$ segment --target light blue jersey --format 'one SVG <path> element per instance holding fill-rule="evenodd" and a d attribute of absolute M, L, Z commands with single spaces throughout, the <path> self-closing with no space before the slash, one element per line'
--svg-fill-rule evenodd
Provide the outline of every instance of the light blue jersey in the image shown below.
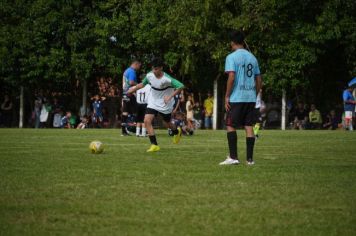
<path fill-rule="evenodd" d="M 231 72 L 235 72 L 235 78 L 231 94 L 230 95 L 230 102 L 234 103 L 239 102 L 239 103 L 252 102 L 256 102 L 256 90 L 255 77 L 260 75 L 260 71 L 257 60 L 253 54 L 248 51 L 244 49 L 238 49 L 226 57 L 225 70 L 226 73 Z"/>

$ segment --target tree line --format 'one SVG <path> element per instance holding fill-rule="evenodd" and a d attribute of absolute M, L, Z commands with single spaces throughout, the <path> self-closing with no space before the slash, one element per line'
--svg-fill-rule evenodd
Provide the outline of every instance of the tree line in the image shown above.
<path fill-rule="evenodd" d="M 24 86 L 25 88 L 51 86 L 64 88 L 78 80 L 84 83 L 98 74 L 111 76 L 120 80 L 122 72 L 129 65 L 131 58 L 140 58 L 146 65 L 153 56 L 159 55 L 163 57 L 170 71 L 180 79 L 189 81 L 203 89 L 210 89 L 215 78 L 223 78 L 225 56 L 230 52 L 227 34 L 232 29 L 245 31 L 248 46 L 259 60 L 264 82 L 264 88 L 268 93 L 280 95 L 283 89 L 291 96 L 309 99 L 326 106 L 331 103 L 339 100 L 341 88 L 356 74 L 356 2 L 352 0 L 217 0 L 140 0 L 136 1 L 122 0 L 31 0 L 1 0 L 0 15 L 0 77 L 2 83 L 13 87 Z"/>

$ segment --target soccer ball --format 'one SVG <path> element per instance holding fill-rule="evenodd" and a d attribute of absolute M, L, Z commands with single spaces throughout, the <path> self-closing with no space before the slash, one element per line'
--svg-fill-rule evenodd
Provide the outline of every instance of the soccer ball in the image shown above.
<path fill-rule="evenodd" d="M 103 152 L 104 151 L 104 147 L 102 143 L 99 141 L 92 141 L 89 146 L 89 151 L 90 149 L 91 153 L 95 154 L 99 154 Z"/>

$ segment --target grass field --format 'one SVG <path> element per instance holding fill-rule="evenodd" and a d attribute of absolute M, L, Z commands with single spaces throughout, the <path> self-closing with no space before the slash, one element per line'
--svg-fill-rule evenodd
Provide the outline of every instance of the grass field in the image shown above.
<path fill-rule="evenodd" d="M 159 153 L 147 154 L 148 139 L 132 137 L 119 137 L 119 130 L 68 130 L 0 129 L 0 235 L 211 235 L 356 235 L 356 133 L 336 131 L 262 131 L 255 148 L 255 166 L 246 166 L 245 161 L 245 138 L 239 130 L 239 153 L 242 164 L 238 166 L 218 166 L 219 162 L 225 159 L 227 152 L 226 133 L 222 131 L 199 131 L 195 136 L 183 138 L 179 145 L 173 145 L 165 130 L 158 131 L 158 141 L 162 149 Z M 88 145 L 91 140 L 99 140 L 106 144 L 105 154 L 97 155 L 89 154 Z"/>

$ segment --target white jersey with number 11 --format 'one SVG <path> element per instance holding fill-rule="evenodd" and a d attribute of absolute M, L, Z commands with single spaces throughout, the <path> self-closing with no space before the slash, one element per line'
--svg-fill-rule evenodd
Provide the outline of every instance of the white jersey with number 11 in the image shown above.
<path fill-rule="evenodd" d="M 150 84 L 147 84 L 146 86 L 138 90 L 137 89 L 136 95 L 136 99 L 138 104 L 146 104 L 148 103 L 148 99 L 150 95 L 151 91 L 151 87 Z"/>

